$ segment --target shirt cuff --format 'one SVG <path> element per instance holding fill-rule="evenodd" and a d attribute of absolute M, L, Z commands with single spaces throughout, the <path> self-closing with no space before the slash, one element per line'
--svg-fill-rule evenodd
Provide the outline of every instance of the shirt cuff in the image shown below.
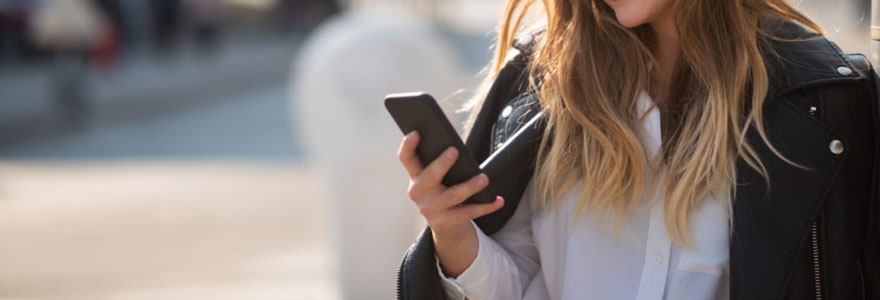
<path fill-rule="evenodd" d="M 436 268 L 441 279 L 441 284 L 447 299 L 452 300 L 465 300 L 465 293 L 463 288 L 460 284 L 456 282 L 454 278 L 448 277 L 443 273 L 439 263 L 439 259 L 437 258 L 435 253 Z"/>
<path fill-rule="evenodd" d="M 435 260 L 438 272 L 441 279 L 443 288 L 448 299 L 464 300 L 466 296 L 471 295 L 480 294 L 487 289 L 489 281 L 489 274 L 487 258 L 488 254 L 487 243 L 490 238 L 471 220 L 471 222 L 476 231 L 478 239 L 478 249 L 477 254 L 473 262 L 456 278 L 447 276 L 443 273 L 439 263 L 439 258 L 435 256 Z"/>

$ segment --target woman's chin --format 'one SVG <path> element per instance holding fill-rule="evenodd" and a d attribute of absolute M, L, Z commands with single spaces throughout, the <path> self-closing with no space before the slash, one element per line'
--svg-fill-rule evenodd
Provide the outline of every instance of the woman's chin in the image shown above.
<path fill-rule="evenodd" d="M 618 22 L 623 26 L 627 28 L 631 28 L 636 27 L 645 23 L 645 19 L 637 17 L 628 15 L 624 15 L 622 16 L 618 13 L 617 18 Z"/>
<path fill-rule="evenodd" d="M 621 25 L 628 28 L 636 27 L 650 21 L 652 17 L 651 13 L 644 6 L 636 5 L 638 3 L 626 3 L 612 7 L 616 18 Z"/>

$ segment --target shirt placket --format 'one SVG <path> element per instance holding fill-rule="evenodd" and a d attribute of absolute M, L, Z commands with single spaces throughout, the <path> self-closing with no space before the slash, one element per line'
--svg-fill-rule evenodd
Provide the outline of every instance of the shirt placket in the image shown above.
<path fill-rule="evenodd" d="M 639 300 L 648 300 L 663 299 L 668 274 L 671 248 L 671 240 L 667 233 L 663 212 L 663 197 L 659 195 L 659 201 L 655 201 L 651 209 L 645 255 L 640 283 L 636 299 Z"/>

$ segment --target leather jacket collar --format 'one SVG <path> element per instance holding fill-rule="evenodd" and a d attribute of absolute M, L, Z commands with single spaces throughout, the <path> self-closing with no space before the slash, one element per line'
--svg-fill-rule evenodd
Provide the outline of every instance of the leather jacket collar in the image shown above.
<path fill-rule="evenodd" d="M 856 71 L 857 69 L 844 55 L 842 51 L 825 37 L 818 35 L 791 21 L 772 18 L 766 21 L 764 28 L 774 36 L 789 41 L 779 40 L 763 40 L 761 49 L 770 78 L 770 84 L 767 96 L 771 98 L 777 98 L 786 93 L 802 88 L 849 81 L 858 81 L 864 79 L 864 75 Z"/>

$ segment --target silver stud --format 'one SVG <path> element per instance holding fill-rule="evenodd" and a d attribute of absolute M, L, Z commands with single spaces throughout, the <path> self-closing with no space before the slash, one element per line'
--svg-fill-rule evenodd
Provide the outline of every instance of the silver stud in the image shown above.
<path fill-rule="evenodd" d="M 512 112 L 512 107 L 508 105 L 508 106 L 505 107 L 502 112 L 501 115 L 503 118 L 507 118 Z"/>
<path fill-rule="evenodd" d="M 813 106 L 811 106 L 809 110 L 810 115 L 815 115 L 815 114 L 817 111 L 817 107 Z"/>
<path fill-rule="evenodd" d="M 829 148 L 832 153 L 840 155 L 844 150 L 844 146 L 843 143 L 839 140 L 834 140 L 829 144 Z"/>
<path fill-rule="evenodd" d="M 849 68 L 844 66 L 841 66 L 837 68 L 837 72 L 841 75 L 844 76 L 848 76 L 852 74 L 853 73 L 852 69 Z"/>

